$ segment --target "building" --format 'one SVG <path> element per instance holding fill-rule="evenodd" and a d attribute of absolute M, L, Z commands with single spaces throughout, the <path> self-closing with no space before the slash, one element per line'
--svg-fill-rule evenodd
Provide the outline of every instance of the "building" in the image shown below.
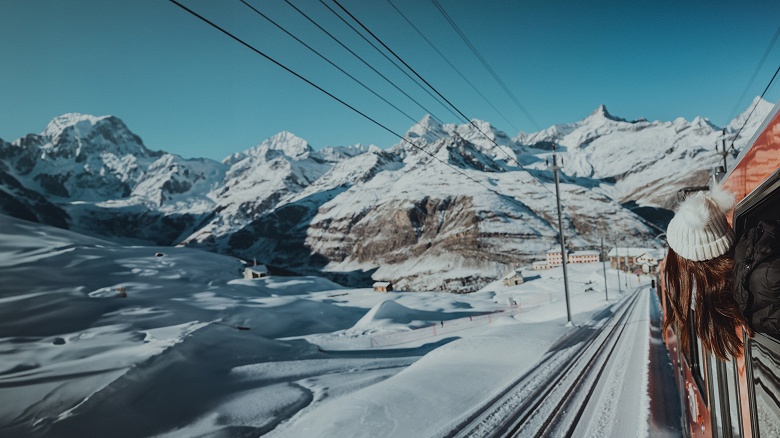
<path fill-rule="evenodd" d="M 373 287 L 374 291 L 379 292 L 388 292 L 393 290 L 391 282 L 374 282 Z"/>
<path fill-rule="evenodd" d="M 246 267 L 243 272 L 243 278 L 248 279 L 254 279 L 267 277 L 269 274 L 266 265 L 256 265 L 254 266 Z"/>
<path fill-rule="evenodd" d="M 646 256 L 643 260 L 647 261 L 652 258 L 657 266 L 657 258 L 658 250 L 651 248 L 616 247 L 610 250 L 607 256 L 610 260 L 611 267 L 617 269 L 618 267 L 622 270 L 627 271 L 631 271 L 641 264 L 636 260 L 643 256 Z"/>
<path fill-rule="evenodd" d="M 585 263 L 600 262 L 600 252 L 587 250 L 585 251 L 567 252 L 567 263 Z M 562 265 L 562 258 L 561 251 L 556 249 L 552 249 L 546 252 L 546 268 L 552 268 L 552 267 Z M 535 265 L 534 263 L 534 269 L 537 269 Z M 544 268 L 538 268 L 541 269 L 546 269 Z"/>
<path fill-rule="evenodd" d="M 600 261 L 600 252 L 588 250 L 589 251 L 580 251 L 572 252 L 567 255 L 567 259 L 568 263 L 592 263 Z"/>
<path fill-rule="evenodd" d="M 520 273 L 515 270 L 512 270 L 503 277 L 502 279 L 505 285 L 508 286 L 519 285 L 524 283 L 524 279 Z"/>
<path fill-rule="evenodd" d="M 544 261 L 539 261 L 533 262 L 532 267 L 533 270 L 545 270 L 550 268 L 546 260 L 542 260 Z"/>
<path fill-rule="evenodd" d="M 550 267 L 562 265 L 562 259 L 561 250 L 552 249 L 546 252 L 546 262 L 549 268 Z"/>
<path fill-rule="evenodd" d="M 657 271 L 659 262 L 663 257 L 663 252 L 659 250 L 655 250 L 646 253 L 636 258 L 637 267 L 641 267 L 643 273 L 648 274 L 655 274 Z"/>

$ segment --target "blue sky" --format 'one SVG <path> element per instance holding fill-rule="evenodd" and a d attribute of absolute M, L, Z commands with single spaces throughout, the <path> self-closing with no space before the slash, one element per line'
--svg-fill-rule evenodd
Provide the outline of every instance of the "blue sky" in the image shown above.
<path fill-rule="evenodd" d="M 531 115 L 535 124 L 519 109 L 460 40 L 430 0 L 392 0 L 503 114 L 498 114 L 455 73 L 384 0 L 338 0 L 470 118 L 487 120 L 510 135 L 582 119 L 602 103 L 612 114 L 629 119 L 669 120 L 703 115 L 719 126 L 729 123 L 741 95 L 780 24 L 780 1 L 595 1 L 439 0 L 446 10 Z M 164 0 L 4 0 L 0 2 L 0 137 L 7 141 L 42 131 L 52 117 L 69 112 L 118 116 L 151 147 L 190 157 L 221 158 L 252 146 L 282 130 L 291 131 L 317 147 L 361 143 L 389 147 L 399 139 Z M 236 0 L 180 0 L 401 135 L 414 123 L 350 80 Z M 247 0 L 418 121 L 427 113 L 386 83 L 294 11 L 282 0 Z M 290 0 L 445 122 L 461 122 L 375 52 L 317 0 Z M 780 45 L 778 41 L 736 112 L 740 112 L 762 91 L 780 63 Z M 765 97 L 773 103 L 780 99 L 780 86 L 775 85 Z"/>

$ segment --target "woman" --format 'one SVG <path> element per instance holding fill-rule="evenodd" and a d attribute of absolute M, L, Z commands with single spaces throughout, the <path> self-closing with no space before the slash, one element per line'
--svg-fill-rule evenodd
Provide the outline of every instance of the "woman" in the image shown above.
<path fill-rule="evenodd" d="M 690 318 L 694 334 L 699 338 L 704 348 L 720 359 L 726 360 L 739 354 L 743 343 L 735 328 L 746 323 L 733 294 L 734 259 L 734 234 L 724 214 L 734 205 L 734 196 L 715 186 L 708 196 L 700 192 L 684 201 L 669 224 L 667 231 L 667 240 L 670 247 L 664 268 L 664 280 L 670 311 L 664 324 L 664 330 L 671 326 L 676 327 L 682 351 L 688 351 L 691 340 L 688 328 Z"/>

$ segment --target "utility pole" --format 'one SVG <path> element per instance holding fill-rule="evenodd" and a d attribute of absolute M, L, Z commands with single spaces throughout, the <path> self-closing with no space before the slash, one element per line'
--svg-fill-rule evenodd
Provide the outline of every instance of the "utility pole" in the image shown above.
<path fill-rule="evenodd" d="M 615 244 L 615 248 L 616 262 L 617 260 L 616 267 L 616 271 L 618 282 L 619 295 L 620 294 L 622 294 L 621 286 L 620 269 L 620 258 L 618 250 L 617 241 L 616 237 L 614 240 Z"/>
<path fill-rule="evenodd" d="M 630 271 L 629 258 L 629 251 L 628 247 L 625 248 L 626 252 L 625 263 L 627 268 L 624 275 L 625 285 L 626 292 L 629 292 L 629 288 L 628 283 L 629 285 L 628 279 Z"/>
<path fill-rule="evenodd" d="M 565 241 L 562 224 L 562 214 L 559 190 L 559 179 L 558 172 L 561 168 L 557 164 L 557 156 L 555 146 L 553 146 L 553 160 L 552 169 L 554 173 L 554 177 L 556 192 L 557 209 L 558 215 L 559 234 L 562 258 L 562 265 L 563 271 L 565 292 L 567 316 L 568 322 L 572 323 L 569 294 L 567 267 L 567 254 L 565 246 Z"/>
<path fill-rule="evenodd" d="M 727 158 L 729 152 L 726 145 L 726 130 L 724 127 L 722 130 L 722 146 L 723 150 L 719 152 L 717 141 L 716 142 L 716 150 L 723 158 L 723 171 L 728 173 Z M 734 150 L 732 143 L 731 149 Z"/>
<path fill-rule="evenodd" d="M 607 280 L 606 271 L 606 255 L 604 252 L 604 245 L 603 238 L 604 237 L 600 238 L 601 248 L 601 253 L 604 258 L 602 259 L 603 271 L 604 278 L 605 282 L 605 289 L 606 301 L 609 301 L 608 294 Z"/>

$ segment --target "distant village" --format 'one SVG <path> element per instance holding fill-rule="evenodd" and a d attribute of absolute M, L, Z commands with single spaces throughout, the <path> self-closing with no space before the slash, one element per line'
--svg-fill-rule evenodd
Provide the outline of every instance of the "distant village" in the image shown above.
<path fill-rule="evenodd" d="M 605 255 L 610 263 L 611 268 L 638 274 L 656 274 L 659 260 L 663 258 L 663 250 L 651 248 L 621 247 L 614 247 Z M 602 261 L 601 252 L 595 250 L 567 251 L 567 264 L 597 263 Z M 552 249 L 546 252 L 545 259 L 534 262 L 531 266 L 531 270 L 544 270 L 553 268 L 564 264 L 561 249 Z M 507 287 L 524 283 L 524 278 L 517 269 L 505 274 L 502 280 Z"/>
<path fill-rule="evenodd" d="M 663 250 L 651 248 L 631 247 L 615 247 L 608 252 L 604 261 L 608 259 L 611 268 L 638 274 L 657 274 L 658 263 L 663 257 Z M 594 250 L 567 251 L 567 264 L 602 263 L 601 252 Z M 530 266 L 530 270 L 546 270 L 562 265 L 563 259 L 561 249 L 550 249 L 544 256 L 544 260 L 535 261 Z M 243 274 L 244 279 L 258 279 L 267 277 L 269 273 L 267 267 L 255 261 L 253 265 L 244 267 Z M 503 285 L 510 286 L 523 284 L 525 279 L 517 266 L 502 277 Z M 393 291 L 393 281 L 377 281 L 372 285 L 375 292 L 388 292 Z"/>

